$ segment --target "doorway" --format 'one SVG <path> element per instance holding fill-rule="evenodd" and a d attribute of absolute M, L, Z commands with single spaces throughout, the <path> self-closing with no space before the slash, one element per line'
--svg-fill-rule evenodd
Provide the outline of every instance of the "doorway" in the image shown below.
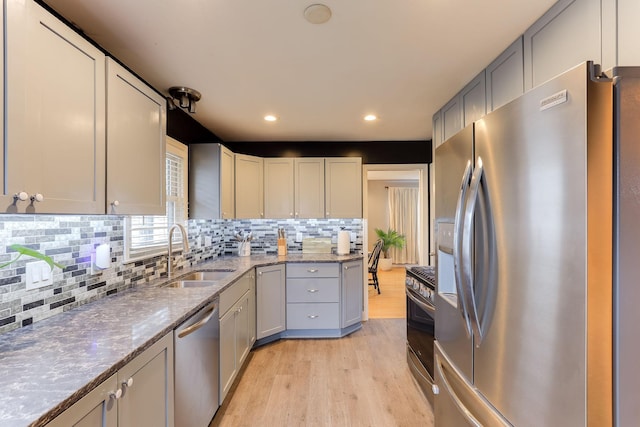
<path fill-rule="evenodd" d="M 363 213 L 364 221 L 363 246 L 369 253 L 377 239 L 375 228 L 386 230 L 389 226 L 388 197 L 389 188 L 416 188 L 418 194 L 417 231 L 411 236 L 416 248 L 417 254 L 411 256 L 411 261 L 403 260 L 412 264 L 424 265 L 428 263 L 429 241 L 428 225 L 429 221 L 428 164 L 386 165 L 376 165 L 370 164 L 363 167 Z M 392 305 L 398 307 L 391 312 L 396 313 L 398 317 L 404 317 L 404 306 L 405 302 L 403 274 L 404 266 L 397 264 L 387 274 L 380 272 L 383 276 L 393 281 L 389 293 L 397 296 L 387 295 L 383 298 L 395 298 L 392 302 L 383 302 L 381 297 L 379 303 L 384 305 L 384 316 L 395 316 L 386 310 Z M 363 319 L 369 319 L 369 298 L 365 298 L 363 306 L 364 310 Z M 369 295 L 369 285 L 365 279 L 365 295 Z M 381 292 L 384 292 L 384 286 L 381 282 Z M 381 313 L 377 307 L 375 313 Z"/>

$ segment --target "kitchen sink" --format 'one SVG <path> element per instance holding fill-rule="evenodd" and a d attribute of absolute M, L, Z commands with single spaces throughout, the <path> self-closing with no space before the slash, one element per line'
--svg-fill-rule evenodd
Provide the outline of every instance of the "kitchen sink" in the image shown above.
<path fill-rule="evenodd" d="M 183 288 L 205 287 L 214 285 L 218 283 L 218 281 L 223 279 L 236 271 L 233 269 L 216 269 L 216 270 L 193 272 L 183 276 L 178 280 L 173 281 L 167 284 L 166 287 Z"/>
<path fill-rule="evenodd" d="M 220 269 L 217 270 L 193 272 L 180 278 L 181 280 L 186 281 L 211 281 L 220 280 L 225 278 L 236 270 L 230 269 Z"/>
<path fill-rule="evenodd" d="M 169 283 L 165 286 L 175 288 L 191 288 L 206 287 L 214 285 L 219 282 L 216 280 L 178 280 Z"/>

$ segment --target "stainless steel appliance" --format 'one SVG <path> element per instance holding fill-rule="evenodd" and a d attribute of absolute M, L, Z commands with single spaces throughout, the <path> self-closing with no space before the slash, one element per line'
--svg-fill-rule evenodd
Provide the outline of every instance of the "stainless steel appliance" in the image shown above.
<path fill-rule="evenodd" d="M 198 312 L 178 327 L 174 332 L 175 396 L 175 425 L 189 427 L 208 427 L 219 406 L 219 326 L 218 299 Z"/>
<path fill-rule="evenodd" d="M 407 269 L 405 282 L 406 288 L 407 352 L 408 365 L 419 385 L 429 400 L 433 403 L 433 397 L 432 390 L 434 370 L 434 360 L 435 308 L 434 304 L 435 296 L 435 273 L 433 267 L 412 267 Z"/>
<path fill-rule="evenodd" d="M 459 132 L 435 150 L 437 269 L 435 377 L 435 418 L 437 426 L 606 426 L 614 423 L 614 362 L 612 338 L 612 299 L 614 255 L 614 199 L 626 190 L 614 187 L 614 175 L 632 174 L 635 184 L 627 184 L 637 190 L 640 162 L 614 172 L 614 135 L 621 136 L 620 98 L 639 104 L 640 90 L 622 94 L 617 80 L 603 76 L 592 63 L 584 63 L 532 90 Z M 635 257 L 633 269 L 638 280 L 638 238 L 618 250 L 617 257 Z M 638 310 L 627 309 L 625 321 L 638 324 Z M 637 228 L 639 197 L 634 196 L 635 219 L 625 224 Z M 637 142 L 618 140 L 615 151 L 632 143 L 637 154 Z M 639 407 L 637 374 L 631 391 Z M 620 282 L 618 290 L 634 284 Z M 450 238 L 452 245 L 441 245 Z M 636 343 L 635 362 L 639 353 Z"/>

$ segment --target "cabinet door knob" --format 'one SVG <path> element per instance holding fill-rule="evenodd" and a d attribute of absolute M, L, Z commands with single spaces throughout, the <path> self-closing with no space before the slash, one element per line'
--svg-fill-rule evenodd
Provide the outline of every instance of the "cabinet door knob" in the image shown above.
<path fill-rule="evenodd" d="M 25 201 L 28 199 L 28 195 L 26 192 L 22 191 L 13 195 L 15 201 L 19 200 L 21 201 Z"/>
<path fill-rule="evenodd" d="M 120 203 L 119 202 L 118 200 L 114 200 L 111 204 L 113 205 L 111 206 L 118 207 Z"/>
<path fill-rule="evenodd" d="M 261 276 L 263 275 L 263 272 L 259 272 L 258 275 Z"/>
<path fill-rule="evenodd" d="M 44 197 L 41 193 L 37 193 L 30 198 L 30 199 L 32 203 L 35 202 L 40 202 L 44 201 Z"/>
<path fill-rule="evenodd" d="M 115 390 L 117 391 L 113 391 L 109 393 L 109 398 L 111 399 L 118 400 L 122 395 L 122 390 L 120 389 Z"/>
<path fill-rule="evenodd" d="M 125 387 L 131 387 L 133 385 L 134 381 L 132 377 L 131 377 L 124 381 L 122 382 L 122 386 Z"/>
<path fill-rule="evenodd" d="M 326 215 L 328 218 L 330 215 L 330 214 L 327 210 Z"/>

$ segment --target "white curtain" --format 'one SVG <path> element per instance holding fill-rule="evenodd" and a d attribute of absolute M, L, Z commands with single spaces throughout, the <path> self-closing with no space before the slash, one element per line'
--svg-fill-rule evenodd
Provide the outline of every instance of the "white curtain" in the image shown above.
<path fill-rule="evenodd" d="M 419 188 L 393 187 L 389 187 L 388 192 L 389 214 L 389 222 L 390 228 L 395 230 L 400 234 L 405 236 L 406 243 L 403 249 L 391 248 L 390 254 L 395 264 L 417 264 L 419 259 L 419 243 L 417 237 L 419 234 L 419 223 L 418 218 L 420 217 L 419 196 Z"/>

